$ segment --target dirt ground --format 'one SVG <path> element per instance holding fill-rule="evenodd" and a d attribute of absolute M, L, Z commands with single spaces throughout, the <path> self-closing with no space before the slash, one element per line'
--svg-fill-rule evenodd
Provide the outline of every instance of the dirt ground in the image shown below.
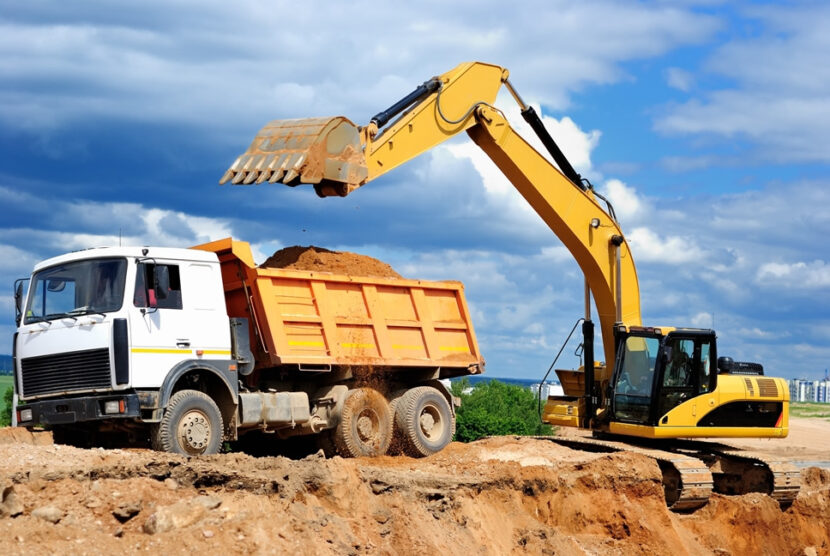
<path fill-rule="evenodd" d="M 191 459 L 139 449 L 119 450 L 83 449 L 51 444 L 48 434 L 34 437 L 22 429 L 0 431 L 0 524 L 4 554 L 102 554 L 148 552 L 170 554 L 198 553 L 257 554 L 296 552 L 311 554 L 406 554 L 439 553 L 505 554 L 830 554 L 830 471 L 809 466 L 802 473 L 803 488 L 794 504 L 783 512 L 771 498 L 758 494 L 734 497 L 714 495 L 707 506 L 687 515 L 666 510 L 657 464 L 637 454 L 594 454 L 571 450 L 546 440 L 510 437 L 494 438 L 468 444 L 453 443 L 440 453 L 421 460 L 399 457 L 348 460 L 314 455 L 297 460 L 280 457 L 256 457 L 235 453 Z M 830 423 L 793 419 L 794 436 L 771 449 L 826 456 Z"/>
<path fill-rule="evenodd" d="M 755 450 L 778 454 L 804 462 L 825 462 L 830 466 L 830 421 L 820 419 L 790 418 L 789 436 L 785 439 L 730 439 L 729 444 Z"/>

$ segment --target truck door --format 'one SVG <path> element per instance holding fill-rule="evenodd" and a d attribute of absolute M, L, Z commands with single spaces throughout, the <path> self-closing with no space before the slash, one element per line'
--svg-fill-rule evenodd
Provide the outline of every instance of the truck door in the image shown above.
<path fill-rule="evenodd" d="M 170 370 L 181 362 L 195 359 L 228 361 L 231 355 L 229 323 L 225 304 L 219 265 L 186 261 L 165 262 L 160 260 L 137 263 L 131 320 L 133 387 L 158 388 Z"/>
<path fill-rule="evenodd" d="M 156 261 L 137 262 L 130 314 L 131 366 L 131 380 L 133 387 L 158 388 L 169 371 L 179 363 L 194 357 L 187 331 L 192 327 L 183 305 L 180 263 Z M 165 278 L 158 292 L 153 290 L 156 277 L 163 274 Z"/>

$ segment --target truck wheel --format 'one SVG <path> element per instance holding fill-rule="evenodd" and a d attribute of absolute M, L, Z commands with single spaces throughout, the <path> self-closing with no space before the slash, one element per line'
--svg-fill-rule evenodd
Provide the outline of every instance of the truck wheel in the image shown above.
<path fill-rule="evenodd" d="M 153 436 L 153 448 L 160 451 L 189 455 L 215 454 L 220 450 L 223 433 L 223 423 L 221 413 L 213 400 L 203 392 L 192 390 L 181 390 L 171 397 L 160 423 L 155 428 Z"/>
<path fill-rule="evenodd" d="M 391 442 L 393 425 L 391 412 L 386 398 L 376 390 L 369 388 L 359 388 L 349 391 L 343 405 L 340 422 L 334 429 L 333 440 L 338 453 L 344 457 L 378 456 L 386 453 Z"/>
<path fill-rule="evenodd" d="M 420 386 L 407 391 L 396 403 L 396 429 L 401 442 L 404 453 L 414 457 L 423 457 L 436 453 L 444 448 L 452 439 L 454 432 L 454 417 L 446 398 L 435 388 L 424 386 Z"/>
<path fill-rule="evenodd" d="M 390 411 L 393 424 L 393 434 L 389 449 L 387 450 L 387 454 L 395 456 L 403 454 L 403 447 L 402 434 L 399 427 L 396 424 L 397 420 L 398 404 L 407 390 L 403 389 L 390 393 L 388 396 Z"/>

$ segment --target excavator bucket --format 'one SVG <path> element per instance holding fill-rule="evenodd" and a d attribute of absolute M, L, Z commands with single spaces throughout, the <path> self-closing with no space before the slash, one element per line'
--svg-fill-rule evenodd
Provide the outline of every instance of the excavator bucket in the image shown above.
<path fill-rule="evenodd" d="M 338 116 L 330 118 L 314 118 L 271 121 L 260 130 L 247 150 L 237 158 L 220 180 L 220 185 L 229 182 L 242 185 L 280 182 L 287 185 L 313 184 L 319 196 L 344 196 L 366 182 L 368 174 L 358 128 L 347 118 Z"/>

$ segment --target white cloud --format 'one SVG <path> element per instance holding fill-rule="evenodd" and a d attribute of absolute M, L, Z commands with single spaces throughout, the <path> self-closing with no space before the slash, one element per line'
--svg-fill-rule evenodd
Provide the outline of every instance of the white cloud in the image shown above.
<path fill-rule="evenodd" d="M 815 260 L 809 263 L 802 262 L 788 263 L 782 263 L 772 262 L 761 265 L 758 271 L 756 283 L 766 286 L 771 285 L 786 286 L 798 289 L 815 289 L 830 288 L 830 265 L 822 260 Z"/>
<path fill-rule="evenodd" d="M 674 265 L 679 265 L 685 263 L 703 263 L 705 256 L 705 252 L 691 237 L 671 236 L 661 236 L 655 232 L 645 227 L 636 227 L 626 236 L 636 260 L 642 262 L 649 262 Z"/>
<path fill-rule="evenodd" d="M 689 92 L 694 84 L 694 76 L 689 72 L 680 68 L 675 67 L 671 67 L 666 70 L 666 79 L 669 86 L 684 92 Z"/>
<path fill-rule="evenodd" d="M 104 117 L 130 121 L 185 124 L 208 130 L 235 130 L 279 117 L 300 117 L 340 111 L 359 119 L 368 117 L 427 78 L 465 60 L 482 59 L 510 67 L 517 85 L 528 96 L 560 109 L 568 104 L 570 93 L 590 83 L 611 83 L 624 77 L 620 62 L 657 55 L 681 45 L 696 44 L 710 37 L 721 26 L 716 18 L 682 8 L 620 3 L 604 0 L 575 3 L 558 0 L 518 11 L 493 0 L 477 4 L 475 11 L 465 4 L 401 5 L 365 0 L 345 4 L 242 1 L 233 3 L 147 0 L 140 8 L 105 10 L 96 5 L 66 7 L 61 1 L 43 2 L 6 9 L 0 31 L 0 120 L 10 128 L 43 131 Z M 372 29 L 371 41 L 367 39 L 358 29 Z"/>
<path fill-rule="evenodd" d="M 646 212 L 650 212 L 649 206 L 643 197 L 637 194 L 636 190 L 617 179 L 610 179 L 603 184 L 603 195 L 611 202 L 620 224 L 630 226 L 639 222 L 646 216 Z"/>
<path fill-rule="evenodd" d="M 826 29 L 830 22 L 830 6 L 806 3 L 802 5 L 756 7 L 745 10 L 744 14 L 759 30 L 751 35 L 731 40 L 715 51 L 704 65 L 704 70 L 726 78 L 735 85 L 706 93 L 685 103 L 666 107 L 665 113 L 656 120 L 655 127 L 658 131 L 671 134 L 718 136 L 722 138 L 748 140 L 759 149 L 758 157 L 776 162 L 799 161 L 830 161 L 830 154 L 824 146 L 830 142 L 830 129 L 826 124 L 830 116 L 830 100 L 826 93 L 826 85 L 830 77 L 830 67 L 825 61 L 828 48 Z"/>
<path fill-rule="evenodd" d="M 713 318 L 712 314 L 705 312 L 701 312 L 694 315 L 691 319 L 691 326 L 699 328 L 709 328 L 712 326 Z"/>

